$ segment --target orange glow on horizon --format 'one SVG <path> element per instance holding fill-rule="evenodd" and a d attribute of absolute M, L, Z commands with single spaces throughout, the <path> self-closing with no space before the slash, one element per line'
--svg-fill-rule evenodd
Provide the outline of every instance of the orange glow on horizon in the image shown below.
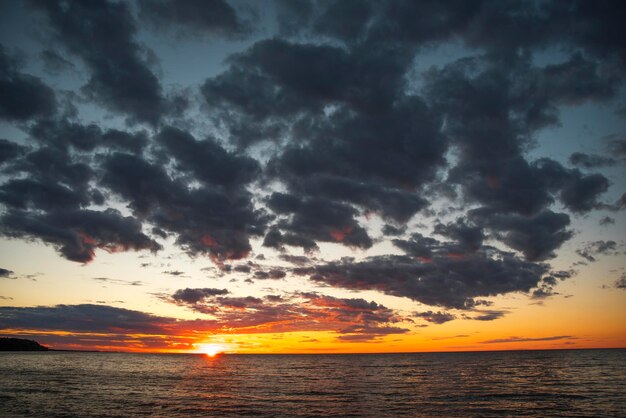
<path fill-rule="evenodd" d="M 568 349 L 613 348 L 626 348 L 626 340 L 622 333 L 613 333 L 606 339 L 595 340 L 591 334 L 585 338 L 567 337 L 551 338 L 552 333 L 532 333 L 530 329 L 521 331 L 521 337 L 514 337 L 510 332 L 502 331 L 495 334 L 458 334 L 462 329 L 450 326 L 447 331 L 428 333 L 413 333 L 402 336 L 387 336 L 367 341 L 338 341 L 336 332 L 316 331 L 306 331 L 247 334 L 216 334 L 211 337 L 215 343 L 193 342 L 193 337 L 173 336 L 163 336 L 162 342 L 157 344 L 146 344 L 141 338 L 154 338 L 154 335 L 127 335 L 115 344 L 110 344 L 107 340 L 113 335 L 105 334 L 81 334 L 60 331 L 50 332 L 45 336 L 34 330 L 7 330 L 14 332 L 3 333 L 22 338 L 33 338 L 43 345 L 53 349 L 90 350 L 113 352 L 203 354 L 211 359 L 225 353 L 256 354 L 374 353 L 415 352 L 443 352 Z M 61 343 L 58 337 L 67 337 L 67 341 Z"/>

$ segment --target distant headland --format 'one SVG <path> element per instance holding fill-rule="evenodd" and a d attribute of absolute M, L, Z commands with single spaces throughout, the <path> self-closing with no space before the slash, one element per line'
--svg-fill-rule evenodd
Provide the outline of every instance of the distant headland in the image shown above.
<path fill-rule="evenodd" d="M 42 345 L 37 342 L 32 340 L 15 338 L 10 338 L 2 337 L 0 340 L 0 351 L 51 351 L 48 347 Z"/>

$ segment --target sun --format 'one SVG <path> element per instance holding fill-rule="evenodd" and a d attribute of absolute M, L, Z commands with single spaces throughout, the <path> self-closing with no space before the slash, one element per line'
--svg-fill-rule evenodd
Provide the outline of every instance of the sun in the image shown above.
<path fill-rule="evenodd" d="M 197 352 L 206 354 L 207 356 L 212 357 L 213 357 L 224 352 L 225 351 L 225 347 L 220 344 L 210 343 L 208 344 L 200 344 L 199 343 Z"/>

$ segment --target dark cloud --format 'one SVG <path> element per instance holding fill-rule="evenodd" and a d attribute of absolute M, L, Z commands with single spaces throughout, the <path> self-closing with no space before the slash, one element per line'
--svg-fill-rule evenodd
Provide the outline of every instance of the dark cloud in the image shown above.
<path fill-rule="evenodd" d="M 202 92 L 209 106 L 240 111 L 238 120 L 233 117 L 226 119 L 229 123 L 262 121 L 271 117 L 294 115 L 303 111 L 322 110 L 324 97 L 336 95 L 337 88 L 347 77 L 349 70 L 346 66 L 347 56 L 342 50 L 334 47 L 291 44 L 280 40 L 266 40 L 257 43 L 245 53 L 236 55 L 230 58 L 231 65 L 227 71 L 212 79 L 207 80 L 202 87 Z M 336 68 L 332 68 L 314 64 L 324 62 L 333 62 Z M 273 120 L 264 123 L 266 130 L 280 121 Z M 241 139 L 242 145 L 246 145 L 250 140 L 257 141 L 263 138 Z M 233 134 L 242 127 L 235 125 L 230 127 Z"/>
<path fill-rule="evenodd" d="M 293 138 L 293 144 L 270 161 L 269 178 L 288 182 L 291 195 L 312 204 L 322 198 L 332 200 L 331 204 L 338 208 L 342 201 L 395 220 L 405 221 L 427 205 L 427 201 L 411 190 L 434 176 L 435 169 L 443 163 L 444 142 L 438 134 L 439 120 L 418 97 L 402 98 L 403 75 L 411 59 L 402 51 L 391 48 L 363 48 L 347 51 L 337 47 L 306 45 L 273 40 L 259 42 L 247 51 L 231 59 L 231 66 L 225 73 L 204 83 L 203 92 L 209 105 L 221 109 L 226 117 L 220 119 L 230 125 L 231 139 L 243 146 L 265 139 Z M 268 240 L 267 245 L 279 248 L 283 245 L 275 232 Z M 361 232 L 362 238 L 347 245 L 370 246 Z M 239 126 L 254 124 L 256 131 L 248 133 Z M 342 228 L 351 228 L 356 232 L 359 228 L 345 223 Z M 326 66 L 324 62 L 334 62 L 333 67 Z"/>
<path fill-rule="evenodd" d="M 278 269 L 270 269 L 268 273 L 270 278 L 275 279 L 281 279 L 285 277 L 286 277 L 286 272 L 282 270 Z"/>
<path fill-rule="evenodd" d="M 522 0 L 502 2 L 492 1 L 476 1 L 472 2 L 454 1 L 444 3 L 433 1 L 402 1 L 330 1 L 318 2 L 300 1 L 296 2 L 282 1 L 277 3 L 279 22 L 283 34 L 291 35 L 309 32 L 333 38 L 351 45 L 359 42 L 371 45 L 390 43 L 416 47 L 429 46 L 446 41 L 459 40 L 468 47 L 478 49 L 493 58 L 509 62 L 519 54 L 535 49 L 541 49 L 557 46 L 566 50 L 583 51 L 573 63 L 555 65 L 552 72 L 556 82 L 548 87 L 550 91 L 563 91 L 566 96 L 573 98 L 588 94 L 598 77 L 613 75 L 626 63 L 624 39 L 621 20 L 626 13 L 619 2 L 602 2 L 591 4 L 584 1 L 571 2 L 566 8 L 559 1 L 549 1 L 538 3 Z M 595 73 L 586 68 L 573 70 L 572 66 L 580 67 L 579 61 L 584 62 L 592 58 L 603 60 L 607 65 L 603 72 Z M 587 75 L 576 89 L 563 89 L 563 83 L 582 74 Z"/>
<path fill-rule="evenodd" d="M 399 227 L 394 225 L 389 224 L 385 224 L 382 229 L 382 231 L 383 235 L 388 236 L 394 236 L 403 235 L 406 231 L 406 226 Z"/>
<path fill-rule="evenodd" d="M 621 65 L 625 63 L 623 27 L 620 23 L 626 12 L 621 4 L 608 1 L 591 4 L 584 1 L 574 1 L 565 8 L 558 0 L 536 3 L 523 0 L 506 2 L 488 1 L 469 2 L 425 2 L 418 5 L 410 1 L 387 1 L 380 17 L 374 24 L 368 22 L 370 36 L 376 35 L 385 40 L 397 40 L 416 43 L 448 39 L 453 36 L 460 37 L 469 46 L 483 49 L 491 55 L 501 59 L 510 58 L 517 52 L 535 48 L 563 45 L 572 49 L 580 48 L 594 57 L 604 58 L 609 62 L 614 59 Z M 570 91 L 570 95 L 576 95 L 577 91 Z M 584 83 L 580 90 L 585 91 Z"/>
<path fill-rule="evenodd" d="M 102 132 L 102 136 L 99 139 L 98 146 L 114 149 L 124 150 L 129 152 L 140 153 L 147 143 L 148 142 L 146 133 L 144 131 L 132 132 L 121 131 L 116 129 L 110 129 Z"/>
<path fill-rule="evenodd" d="M 209 105 L 230 108 L 242 112 L 241 116 L 251 117 L 255 121 L 263 122 L 263 118 L 295 116 L 304 112 L 323 113 L 325 103 L 349 104 L 363 108 L 379 109 L 387 105 L 403 84 L 402 76 L 412 56 L 399 49 L 381 47 L 375 50 L 362 48 L 348 51 L 341 48 L 327 45 L 299 44 L 277 39 L 259 41 L 245 52 L 231 57 L 229 69 L 217 77 L 206 81 L 201 89 Z M 333 62 L 332 68 L 323 64 Z M 385 72 L 385 77 L 376 77 Z"/>
<path fill-rule="evenodd" d="M 541 98 L 546 101 L 553 100 L 560 104 L 579 104 L 588 100 L 600 101 L 613 97 L 621 81 L 616 74 L 602 74 L 601 64 L 597 61 L 588 59 L 579 53 L 574 53 L 569 60 L 559 64 L 548 65 L 541 70 L 538 87 L 542 89 L 545 96 Z"/>
<path fill-rule="evenodd" d="M 558 2 L 551 4 L 551 11 L 554 17 L 568 18 L 568 35 L 572 41 L 577 43 L 594 55 L 601 58 L 616 58 L 622 66 L 626 62 L 625 41 L 622 35 L 626 35 L 624 27 L 618 23 L 626 14 L 626 10 L 622 4 L 605 1 L 594 4 L 588 4 L 584 1 L 576 1 L 572 8 L 560 9 Z M 581 31 L 573 22 L 586 23 Z"/>
<path fill-rule="evenodd" d="M 287 231 L 305 244 L 309 242 L 313 243 L 317 241 L 328 242 L 337 242 L 350 246 L 362 248 L 368 248 L 374 245 L 366 230 L 354 218 L 359 214 L 353 207 L 329 199 L 319 198 L 302 199 L 298 196 L 280 193 L 273 193 L 268 201 L 268 207 L 279 215 L 291 215 L 290 220 L 282 220 L 278 222 L 277 227 Z M 292 245 L 281 235 L 274 232 L 265 245 L 279 248 L 284 244 Z M 311 249 L 306 247 L 302 245 L 306 249 Z"/>
<path fill-rule="evenodd" d="M 566 46 L 571 49 L 579 48 L 596 57 L 610 58 L 606 61 L 616 60 L 620 66 L 624 64 L 624 46 L 621 35 L 624 31 L 619 22 L 625 13 L 622 5 L 611 2 L 600 2 L 596 4 L 589 4 L 583 1 L 576 1 L 565 7 L 558 1 L 550 1 L 538 3 L 520 0 L 503 3 L 499 2 L 472 2 L 478 9 L 461 35 L 469 45 L 483 48 L 496 56 L 510 58 L 515 51 L 559 45 Z"/>
<path fill-rule="evenodd" d="M 329 1 L 324 3 L 322 9 L 316 19 L 313 26 L 313 30 L 318 33 L 346 40 L 355 40 L 360 38 L 365 34 L 366 25 L 371 18 L 374 5 L 370 2 L 363 2 L 356 0 L 348 0 L 344 1 Z"/>
<path fill-rule="evenodd" d="M 6 162 L 10 161 L 24 153 L 25 147 L 8 140 L 0 138 L 0 165 Z"/>
<path fill-rule="evenodd" d="M 48 147 L 67 152 L 69 149 L 81 152 L 87 152 L 97 150 L 117 150 L 135 153 L 140 153 L 149 141 L 146 131 L 129 132 L 116 129 L 103 129 L 95 124 L 84 125 L 67 119 L 52 120 L 48 119 L 38 121 L 30 127 L 29 133 L 35 140 Z"/>
<path fill-rule="evenodd" d="M 602 174 L 594 174 L 582 177 L 573 178 L 562 188 L 560 196 L 561 200 L 567 208 L 575 212 L 587 212 L 598 206 L 596 199 L 601 194 L 608 190 L 609 182 Z"/>
<path fill-rule="evenodd" d="M 14 272 L 11 270 L 6 269 L 4 268 L 0 268 L 0 278 L 14 278 Z"/>
<path fill-rule="evenodd" d="M 93 169 L 84 162 L 74 162 L 72 154 L 63 146 L 59 147 L 41 147 L 26 154 L 23 147 L 13 148 L 13 152 L 23 155 L 19 158 L 13 158 L 5 167 L 4 172 L 10 175 L 0 187 L 0 201 L 9 207 L 20 209 L 27 209 L 37 213 L 41 210 L 60 210 L 64 209 L 73 210 L 87 206 L 93 202 L 101 205 L 102 195 L 96 190 L 92 189 L 90 184 L 93 174 Z"/>
<path fill-rule="evenodd" d="M 608 151 L 614 156 L 622 158 L 626 158 L 626 139 L 620 136 L 613 135 L 606 138 Z"/>
<path fill-rule="evenodd" d="M 620 198 L 614 203 L 613 208 L 615 210 L 622 210 L 626 208 L 626 193 L 623 193 Z"/>
<path fill-rule="evenodd" d="M 58 305 L 51 307 L 0 307 L 0 329 L 15 329 L 59 331 L 72 332 L 152 334 L 172 334 L 167 329 L 176 324 L 177 320 L 126 309 L 99 305 L 83 304 L 81 305 Z"/>
<path fill-rule="evenodd" d="M 77 193 L 67 187 L 51 181 L 43 181 L 39 182 L 31 179 L 16 179 L 8 181 L 0 186 L 0 201 L 6 205 L 21 209 L 25 209 L 30 207 L 47 210 L 77 208 L 89 204 L 91 200 L 88 195 Z"/>
<path fill-rule="evenodd" d="M 262 246 L 276 249 L 281 251 L 285 251 L 285 245 L 291 246 L 302 247 L 307 252 L 317 251 L 319 248 L 314 240 L 304 236 L 288 233 L 282 233 L 275 226 L 269 230 L 264 239 Z"/>
<path fill-rule="evenodd" d="M 528 55 L 506 56 L 503 45 L 490 44 L 481 34 L 487 22 L 500 17 L 520 27 L 535 28 L 536 41 L 519 44 L 515 34 L 502 25 L 504 44 L 527 47 L 554 42 L 554 33 L 540 32 L 547 17 L 533 9 L 525 20 L 506 9 L 490 5 L 428 5 L 334 2 L 319 4 L 304 2 L 301 12 L 292 4 L 277 3 L 284 33 L 303 32 L 284 24 L 285 16 L 298 16 L 302 29 L 347 41 L 345 47 L 290 42 L 278 39 L 257 42 L 249 49 L 230 58 L 228 70 L 204 83 L 202 92 L 211 109 L 216 109 L 232 140 L 243 148 L 265 139 L 287 144 L 268 162 L 267 179 L 281 181 L 289 190 L 271 197 L 268 205 L 279 217 L 266 236 L 263 245 L 284 251 L 286 246 L 300 246 L 309 252 L 331 234 L 347 245 L 367 248 L 371 245 L 356 220 L 356 215 L 374 213 L 400 226 L 429 205 L 429 194 L 420 192 L 422 186 L 437 178 L 437 172 L 446 166 L 445 154 L 451 147 L 459 153 L 447 180 L 461 186 L 465 202 L 484 206 L 473 214 L 474 242 L 459 240 L 459 244 L 478 249 L 489 232 L 533 261 L 549 259 L 570 236 L 568 215 L 553 212 L 548 208 L 558 200 L 571 212 L 584 213 L 599 207 L 598 197 L 608 189 L 609 182 L 601 173 L 584 174 L 547 158 L 530 161 L 524 156 L 536 131 L 559 123 L 559 106 L 606 100 L 612 98 L 622 79 L 600 60 L 575 51 L 558 64 L 535 65 Z M 412 43 L 444 40 L 459 33 L 467 42 L 490 50 L 489 54 L 456 61 L 441 68 L 432 68 L 425 77 L 424 97 L 407 93 L 407 75 L 416 50 L 407 46 Z M 320 202 L 327 208 L 337 208 L 336 225 L 330 225 L 323 210 L 315 219 L 306 214 Z M 428 10 L 442 18 L 435 24 L 414 27 Z M 514 11 L 531 6 L 515 2 Z M 364 239 L 349 239 L 354 230 Z M 441 225 L 438 233 L 454 234 Z M 560 21 L 566 17 L 555 14 L 548 17 Z M 243 127 L 256 126 L 253 132 Z M 497 223 L 490 219 L 496 213 Z"/>
<path fill-rule="evenodd" d="M 259 271 L 254 272 L 254 278 L 263 280 L 266 279 L 281 279 L 285 277 L 286 275 L 285 271 L 277 269 L 272 269 L 268 271 L 257 270 Z"/>
<path fill-rule="evenodd" d="M 541 287 L 534 290 L 531 295 L 532 299 L 542 300 L 555 295 L 559 294 L 555 292 L 551 286 L 545 285 Z"/>
<path fill-rule="evenodd" d="M 486 321 L 491 321 L 502 318 L 507 312 L 506 311 L 492 310 L 488 310 L 484 311 L 475 311 L 479 314 L 469 318 L 473 320 Z"/>
<path fill-rule="evenodd" d="M 577 274 L 576 270 L 559 270 L 555 271 L 551 271 L 549 276 L 544 277 L 543 280 L 544 282 L 548 283 L 549 279 L 553 280 L 548 284 L 552 285 L 556 285 L 556 279 L 561 280 L 566 280 L 571 278 Z"/>
<path fill-rule="evenodd" d="M 417 235 L 410 240 L 394 240 L 394 244 L 398 246 L 406 252 L 408 256 L 373 256 L 360 261 L 350 259 L 313 266 L 293 269 L 294 274 L 308 275 L 313 281 L 335 287 L 357 290 L 375 290 L 391 295 L 409 298 L 427 305 L 461 309 L 469 309 L 481 302 L 475 298 L 515 292 L 527 292 L 538 285 L 542 277 L 547 271 L 547 265 L 523 261 L 511 254 L 486 246 L 480 251 L 469 253 L 458 253 L 458 247 L 453 243 L 444 243 Z"/>
<path fill-rule="evenodd" d="M 301 331 L 322 331 L 333 332 L 347 340 L 371 340 L 385 335 L 405 333 L 409 330 L 395 325 L 405 321 L 397 313 L 381 305 L 361 299 L 344 299 L 314 294 L 296 294 L 284 297 L 270 295 L 263 298 L 249 297 L 230 297 L 225 289 L 182 289 L 166 299 L 170 302 L 190 307 L 197 312 L 211 313 L 217 319 L 203 319 L 181 320 L 128 309 L 92 304 L 27 307 L 0 307 L 0 330 L 12 330 L 13 335 L 30 335 L 42 342 L 52 342 L 53 347 L 79 348 L 90 347 L 106 350 L 129 349 L 128 341 L 133 340 L 132 348 L 151 349 L 193 349 L 193 343 L 203 343 L 208 333 L 229 333 L 246 334 Z"/>
<path fill-rule="evenodd" d="M 466 225 L 464 219 L 457 219 L 456 223 L 452 223 L 445 225 L 440 223 L 435 225 L 434 233 L 453 239 L 458 242 L 465 250 L 474 251 L 480 248 L 485 237 L 480 227 Z"/>
<path fill-rule="evenodd" d="M 144 45 L 134 15 L 166 34 L 237 37 L 249 34 L 253 6 L 216 0 L 206 2 L 153 0 L 135 3 L 109 1 L 91 2 L 34 1 L 52 35 L 39 56 L 45 71 L 57 74 L 73 70 L 80 60 L 89 74 L 82 92 L 95 103 L 132 121 L 150 124 L 149 130 L 107 127 L 78 119 L 81 96 L 56 93 L 39 78 L 23 73 L 17 59 L 0 50 L 0 117 L 26 132 L 25 146 L 1 139 L 0 225 L 3 236 L 40 240 L 55 247 L 67 260 L 90 262 L 97 247 L 106 251 L 160 249 L 153 237 L 171 238 L 189 255 L 208 255 L 217 265 L 217 274 L 246 273 L 253 279 L 282 279 L 289 272 L 310 277 L 313 283 L 355 290 L 374 290 L 442 308 L 417 314 L 429 322 L 452 319 L 446 309 L 463 309 L 467 318 L 481 320 L 498 319 L 505 311 L 477 310 L 482 298 L 520 291 L 541 299 L 556 294 L 554 287 L 566 277 L 545 265 L 573 235 L 575 218 L 595 210 L 622 210 L 626 204 L 626 194 L 610 205 L 600 200 L 611 185 L 605 174 L 591 171 L 617 164 L 624 158 L 624 140 L 619 134 L 604 138 L 611 155 L 573 153 L 568 165 L 530 152 L 543 129 L 559 126 L 562 108 L 610 102 L 623 87 L 626 64 L 622 6 L 615 3 L 509 1 L 276 1 L 274 5 L 279 37 L 251 40 L 225 61 L 223 70 L 200 84 L 202 122 L 171 117 L 194 100 L 191 93 L 168 99 L 155 68 L 157 57 Z M 386 311 L 379 306 L 354 308 L 360 301 L 299 295 L 280 300 L 209 293 L 212 289 L 183 289 L 169 300 L 245 328 L 263 326 L 278 330 L 288 326 L 273 320 L 279 317 L 315 329 L 314 318 L 334 324 L 323 329 L 339 332 L 345 340 L 364 340 L 402 331 L 388 315 L 385 320 L 337 320 L 353 309 L 365 316 Z M 325 262 L 286 253 L 295 246 L 311 254 L 324 243 L 338 243 L 359 251 L 372 248 L 379 238 L 406 253 Z M 231 263 L 249 257 L 256 238 L 295 268 Z M 433 50 L 445 42 L 461 56 L 423 70 Z M 578 252 L 589 261 L 608 250 L 595 244 Z M 417 217 L 422 231 L 434 217 L 434 238 L 414 233 Z M 65 115 L 57 111 L 57 96 L 69 102 Z M 124 204 L 132 217 L 105 207 Z M 382 237 L 375 237 L 369 227 L 382 225 Z M 521 255 L 487 245 L 494 241 Z"/>
<path fill-rule="evenodd" d="M 614 286 L 619 289 L 626 289 L 626 274 L 622 274 L 622 276 L 618 279 L 615 281 Z"/>
<path fill-rule="evenodd" d="M 608 204 L 610 203 L 600 203 L 596 205 L 596 208 L 602 210 L 606 210 L 614 212 L 617 212 L 626 209 L 626 193 L 623 193 L 614 203 Z"/>
<path fill-rule="evenodd" d="M 614 255 L 618 254 L 617 250 L 618 246 L 616 242 L 612 240 L 604 241 L 605 240 L 601 240 L 588 243 L 582 248 L 576 250 L 576 253 L 589 262 L 597 262 L 597 255 Z"/>
<path fill-rule="evenodd" d="M 181 276 L 185 274 L 183 271 L 175 270 L 170 270 L 168 271 L 164 271 L 161 273 L 173 276 Z"/>
<path fill-rule="evenodd" d="M 172 296 L 172 299 L 177 302 L 182 303 L 191 304 L 195 304 L 213 296 L 224 295 L 231 293 L 226 289 L 204 288 L 193 289 L 189 288 L 177 290 Z"/>
<path fill-rule="evenodd" d="M 388 220 L 401 223 L 407 221 L 418 212 L 428 206 L 428 201 L 411 191 L 385 187 L 373 182 L 368 184 L 360 181 L 338 177 L 329 177 L 321 176 L 317 178 L 309 177 L 298 184 L 294 184 L 294 189 L 301 193 L 305 193 L 311 196 L 326 196 L 330 199 L 352 203 L 364 209 L 368 213 L 378 214 Z M 286 172 L 285 175 L 289 176 L 294 173 Z"/>
<path fill-rule="evenodd" d="M 573 235 L 572 231 L 565 229 L 571 223 L 568 215 L 547 210 L 531 217 L 527 217 L 519 215 L 499 215 L 485 210 L 477 209 L 470 212 L 470 218 L 475 219 L 479 223 L 493 231 L 496 237 L 512 248 L 521 252 L 530 261 L 539 261 L 555 257 L 554 251 Z"/>
<path fill-rule="evenodd" d="M 608 216 L 604 216 L 606 217 L 601 218 L 599 222 L 599 225 L 608 225 L 615 224 L 615 219 Z"/>
<path fill-rule="evenodd" d="M 295 265 L 301 266 L 309 264 L 315 261 L 315 259 L 309 257 L 303 256 L 297 256 L 286 254 L 282 254 L 278 256 L 282 260 L 291 263 Z"/>
<path fill-rule="evenodd" d="M 336 338 L 338 341 L 355 342 L 359 341 L 362 342 L 369 342 L 388 335 L 403 334 L 409 332 L 409 329 L 391 326 L 382 327 L 378 326 L 373 327 L 369 326 L 352 326 L 340 330 L 341 335 Z"/>
<path fill-rule="evenodd" d="M 0 232 L 5 236 L 15 238 L 37 239 L 54 246 L 63 257 L 69 260 L 84 263 L 90 262 L 94 258 L 96 249 L 101 249 L 110 252 L 133 250 L 144 250 L 157 251 L 162 248 L 158 243 L 146 236 L 141 230 L 141 225 L 134 217 L 124 217 L 116 209 L 107 209 L 103 211 L 83 210 L 74 210 L 50 211 L 44 214 L 31 213 L 20 210 L 11 210 L 5 213 L 0 219 Z"/>
<path fill-rule="evenodd" d="M 297 34 L 304 30 L 309 24 L 315 8 L 313 0 L 276 0 L 275 2 L 277 22 L 279 27 L 279 33 L 282 35 L 288 36 Z"/>
<path fill-rule="evenodd" d="M 257 178 L 260 173 L 260 167 L 257 161 L 249 157 L 228 152 L 213 140 L 209 138 L 198 142 L 190 133 L 171 127 L 164 127 L 156 137 L 157 142 L 162 143 L 168 155 L 175 158 L 179 163 L 177 167 L 182 172 L 188 171 L 194 174 L 194 178 L 200 181 L 230 189 L 242 186 Z"/>
<path fill-rule="evenodd" d="M 152 25 L 155 30 L 161 31 L 168 28 L 174 29 L 178 35 L 196 35 L 200 34 L 232 36 L 241 36 L 249 31 L 246 24 L 229 3 L 223 0 L 147 0 L 139 3 L 140 11 L 140 17 Z"/>
<path fill-rule="evenodd" d="M 18 63 L 13 57 L 9 56 L 5 50 L 4 46 L 0 44 L 0 119 L 11 121 L 25 121 L 33 118 L 51 116 L 56 112 L 57 103 L 54 91 L 40 80 L 39 78 L 19 72 Z"/>
<path fill-rule="evenodd" d="M 456 316 L 450 313 L 446 312 L 440 312 L 426 311 L 424 312 L 419 312 L 415 313 L 415 316 L 423 319 L 429 322 L 437 324 L 442 324 L 456 319 Z"/>
<path fill-rule="evenodd" d="M 448 64 L 440 71 L 431 71 L 428 76 L 427 95 L 443 113 L 447 122 L 446 129 L 460 153 L 460 160 L 452 169 L 448 179 L 463 186 L 464 196 L 469 202 L 477 202 L 498 212 L 514 212 L 525 215 L 532 215 L 546 208 L 558 197 L 566 207 L 574 212 L 587 212 L 595 207 L 597 197 L 608 189 L 609 181 L 600 174 L 583 175 L 579 170 L 568 170 L 557 162 L 546 158 L 528 162 L 524 156 L 524 150 L 528 144 L 528 140 L 538 129 L 559 122 L 556 106 L 562 99 L 562 93 L 556 92 L 545 97 L 529 92 L 529 88 L 535 89 L 534 83 L 528 84 L 528 77 L 542 79 L 544 70 L 533 70 L 525 60 L 519 63 L 520 69 L 512 68 L 508 65 L 494 65 L 475 58 L 467 58 Z M 577 84 L 573 79 L 571 89 Z M 515 73 L 522 70 L 525 75 Z"/>
<path fill-rule="evenodd" d="M 254 278 L 257 279 L 263 280 L 268 279 L 270 278 L 269 273 L 264 271 L 256 271 L 254 274 Z"/>
<path fill-rule="evenodd" d="M 309 145 L 287 147 L 281 155 L 269 163 L 269 174 L 287 181 L 292 192 L 301 195 L 319 196 L 356 205 L 367 211 L 396 222 L 405 222 L 422 209 L 428 206 L 428 201 L 415 191 L 422 185 L 435 177 L 436 170 L 444 164 L 445 140 L 439 134 L 440 119 L 418 98 L 405 99 L 399 98 L 394 107 L 372 114 L 365 112 L 357 113 L 348 108 L 340 110 L 328 117 L 320 117 L 320 121 L 303 131 L 299 138 L 311 140 Z M 383 154 L 386 158 L 377 158 Z"/>
<path fill-rule="evenodd" d="M 69 61 L 53 50 L 46 49 L 40 53 L 40 57 L 43 62 L 45 70 L 49 73 L 55 75 L 70 71 L 76 71 L 74 64 Z"/>
<path fill-rule="evenodd" d="M 92 178 L 93 174 L 93 169 L 87 164 L 83 162 L 75 162 L 69 151 L 65 148 L 49 147 L 45 146 L 37 149 L 25 155 L 24 158 L 15 160 L 5 171 L 12 174 L 25 174 L 32 179 L 43 182 L 53 180 L 62 185 L 66 185 L 75 191 L 83 191 L 87 189 L 88 183 Z"/>
<path fill-rule="evenodd" d="M 316 17 L 313 24 L 315 29 L 318 33 L 337 38 L 347 42 L 365 40 L 369 43 L 394 42 L 417 45 L 428 44 L 432 42 L 442 40 L 464 29 L 480 8 L 481 2 L 448 2 L 443 4 L 435 1 L 427 1 L 417 4 L 411 1 L 385 1 L 381 2 L 371 1 L 367 2 L 351 1 L 330 1 L 321 3 L 321 10 Z"/>
<path fill-rule="evenodd" d="M 557 162 L 546 158 L 528 161 L 524 154 L 529 145 L 529 140 L 538 129 L 558 123 L 557 106 L 589 100 L 597 100 L 611 96 L 616 80 L 595 80 L 588 91 L 570 92 L 578 83 L 576 74 L 592 70 L 593 64 L 576 55 L 560 66 L 533 67 L 528 60 L 521 58 L 510 61 L 493 61 L 489 57 L 460 59 L 439 69 L 432 69 L 427 73 L 425 92 L 434 109 L 438 109 L 446 120 L 445 130 L 459 156 L 448 175 L 448 181 L 461 186 L 462 196 L 466 204 L 483 206 L 468 212 L 469 218 L 478 229 L 473 232 L 478 235 L 481 228 L 510 247 L 523 253 L 528 261 L 541 261 L 555 256 L 555 251 L 574 234 L 568 228 L 571 218 L 566 214 L 552 212 L 549 208 L 557 199 L 571 212 L 584 213 L 602 206 L 597 198 L 609 188 L 609 182 L 601 173 L 585 174 L 576 169 L 567 169 Z M 460 240 L 442 225 L 435 232 Z M 480 240 L 472 244 L 478 249 Z"/>
<path fill-rule="evenodd" d="M 106 2 L 82 2 L 36 1 L 36 6 L 45 14 L 56 37 L 69 52 L 81 58 L 91 73 L 89 81 L 83 88 L 84 92 L 107 109 L 127 115 L 132 120 L 154 124 L 167 112 L 168 104 L 162 93 L 162 89 L 157 77 L 149 68 L 146 51 L 135 41 L 136 25 L 127 3 Z"/>
<path fill-rule="evenodd" d="M 591 169 L 589 168 L 605 167 L 615 165 L 617 161 L 612 158 L 599 155 L 577 152 L 570 155 L 569 160 L 570 164 L 584 168 Z"/>
<path fill-rule="evenodd" d="M 253 207 L 251 194 L 244 189 L 225 190 L 221 185 L 209 184 L 196 188 L 189 185 L 184 179 L 172 178 L 163 166 L 148 161 L 140 157 L 127 154 L 115 153 L 106 158 L 103 165 L 104 172 L 102 184 L 127 201 L 129 206 L 137 217 L 150 221 L 161 230 L 177 234 L 177 243 L 192 254 L 204 253 L 209 255 L 219 262 L 230 259 L 238 259 L 246 257 L 251 250 L 249 239 L 250 235 L 258 235 L 263 232 L 267 218 L 264 212 Z"/>
<path fill-rule="evenodd" d="M 251 271 L 251 267 L 248 265 L 238 265 L 234 267 L 233 266 L 233 271 L 237 272 L 248 273 Z"/>

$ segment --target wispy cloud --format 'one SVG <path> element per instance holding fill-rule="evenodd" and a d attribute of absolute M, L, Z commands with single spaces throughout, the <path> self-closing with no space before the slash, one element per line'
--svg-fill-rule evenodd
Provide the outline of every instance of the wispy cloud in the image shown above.
<path fill-rule="evenodd" d="M 488 340 L 479 342 L 482 344 L 513 343 L 524 342 L 553 341 L 564 340 L 572 340 L 578 338 L 574 336 L 564 335 L 566 336 L 559 336 L 537 337 L 533 338 L 512 336 L 507 338 L 497 339 Z"/>
<path fill-rule="evenodd" d="M 137 280 L 131 281 L 119 279 L 115 279 L 104 277 L 93 277 L 92 280 L 98 281 L 100 282 L 114 284 L 118 285 L 137 286 L 142 286 L 145 284 L 141 281 Z"/>

